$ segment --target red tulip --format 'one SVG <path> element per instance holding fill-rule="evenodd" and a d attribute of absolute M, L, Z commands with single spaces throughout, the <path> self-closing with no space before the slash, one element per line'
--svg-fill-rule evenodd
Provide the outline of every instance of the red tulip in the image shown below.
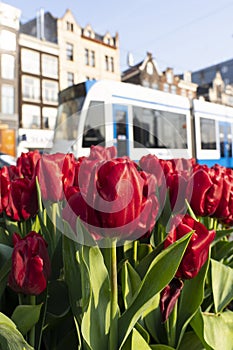
<path fill-rule="evenodd" d="M 233 171 L 232 169 L 222 168 L 223 174 L 222 172 L 223 186 L 220 202 L 215 212 L 214 213 L 214 217 L 221 219 L 226 220 L 233 215 Z"/>
<path fill-rule="evenodd" d="M 51 270 L 49 257 L 47 249 L 47 244 L 41 235 L 33 231 L 31 231 L 27 236 L 21 239 L 18 234 L 13 234 L 13 239 L 14 247 L 12 255 L 12 266 L 8 281 L 9 286 L 16 292 L 21 293 L 32 295 L 37 295 L 43 292 L 47 285 L 47 281 Z"/>
<path fill-rule="evenodd" d="M 74 158 L 73 154 L 55 153 L 57 154 L 45 154 L 38 160 L 35 173 L 38 178 L 39 183 L 42 197 L 43 200 L 49 200 L 55 202 L 63 200 L 64 196 L 64 191 L 68 186 L 72 185 L 74 178 Z"/>
<path fill-rule="evenodd" d="M 36 184 L 34 179 L 30 180 L 26 178 L 19 178 L 11 181 L 8 201 L 8 204 L 5 209 L 7 215 L 14 220 L 26 220 L 31 217 L 35 216 L 38 210 L 38 200 L 37 193 Z"/>
<path fill-rule="evenodd" d="M 77 217 L 79 216 L 89 230 L 96 238 L 104 237 L 116 237 L 124 239 L 135 238 L 140 237 L 152 229 L 155 223 L 155 219 L 158 212 L 158 203 L 155 194 L 156 184 L 156 180 L 154 176 L 137 170 L 137 165 L 126 157 L 107 160 L 94 160 L 92 164 L 90 158 L 84 159 L 81 164 L 79 177 L 83 182 L 80 187 L 80 193 L 79 191 L 70 196 L 68 203 L 63 212 L 64 219 L 68 221 L 75 231 Z M 82 173 L 82 166 L 85 170 L 89 163 L 89 184 L 87 188 L 85 178 Z"/>
<path fill-rule="evenodd" d="M 8 204 L 9 199 L 10 183 L 10 179 L 9 170 L 7 166 L 5 166 L 0 169 L 0 214 L 5 210 Z"/>
<path fill-rule="evenodd" d="M 171 229 L 164 243 L 165 248 L 179 239 L 189 232 L 194 231 L 192 235 L 181 262 L 179 267 L 176 273 L 176 277 L 185 279 L 189 279 L 195 277 L 208 259 L 209 248 L 211 243 L 214 239 L 215 235 L 215 231 L 213 230 L 208 231 L 206 227 L 201 223 L 195 220 L 190 216 L 186 214 L 183 218 L 179 215 L 173 218 L 171 225 Z"/>
<path fill-rule="evenodd" d="M 22 153 L 20 157 L 18 157 L 17 161 L 17 165 L 19 169 L 20 175 L 26 178 L 31 179 L 33 178 L 35 174 L 35 169 L 38 161 L 41 157 L 41 153 L 40 155 L 39 151 L 30 151 L 26 153 Z"/>
<path fill-rule="evenodd" d="M 213 215 L 217 208 L 220 202 L 222 194 L 223 185 L 222 168 L 217 165 L 211 168 L 204 165 L 198 165 L 194 168 L 194 172 L 190 182 L 192 187 L 192 194 L 190 202 L 192 209 L 197 216 L 208 216 Z"/>
<path fill-rule="evenodd" d="M 163 166 L 161 163 L 161 160 L 154 155 L 150 154 L 145 156 L 144 156 L 139 160 L 139 164 L 142 169 L 142 170 L 154 175 L 156 178 L 158 187 L 165 184 L 165 175 L 164 171 Z"/>

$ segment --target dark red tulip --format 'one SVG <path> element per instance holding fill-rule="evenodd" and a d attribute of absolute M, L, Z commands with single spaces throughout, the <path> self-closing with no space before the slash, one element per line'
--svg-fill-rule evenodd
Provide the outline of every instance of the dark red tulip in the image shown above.
<path fill-rule="evenodd" d="M 179 239 L 188 233 L 194 231 L 192 235 L 181 262 L 179 267 L 176 273 L 176 277 L 185 279 L 189 279 L 195 277 L 208 259 L 209 248 L 211 243 L 215 237 L 215 230 L 209 230 L 201 223 L 195 220 L 187 214 L 183 217 L 179 215 L 173 218 L 171 224 L 171 229 L 164 243 L 165 248 Z"/>
<path fill-rule="evenodd" d="M 12 266 L 8 281 L 9 286 L 16 292 L 25 294 L 34 295 L 38 295 L 44 291 L 47 285 L 47 281 L 50 274 L 51 267 L 50 266 L 50 261 L 47 249 L 47 244 L 41 235 L 33 231 L 31 231 L 27 236 L 21 239 L 18 234 L 13 234 L 13 239 L 14 247 L 12 255 Z"/>
<path fill-rule="evenodd" d="M 160 297 L 160 307 L 162 319 L 162 322 L 165 322 L 168 318 L 174 308 L 175 305 L 179 297 L 184 284 L 182 280 L 175 278 L 173 278 L 169 284 L 162 290 Z"/>

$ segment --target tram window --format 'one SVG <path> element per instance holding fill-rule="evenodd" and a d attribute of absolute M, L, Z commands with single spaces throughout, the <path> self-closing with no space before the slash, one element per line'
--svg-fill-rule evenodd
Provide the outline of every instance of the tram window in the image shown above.
<path fill-rule="evenodd" d="M 187 139 L 186 120 L 186 116 L 183 114 L 165 111 L 150 109 L 139 107 L 133 107 L 133 112 L 134 120 L 133 118 L 134 147 L 139 148 L 143 147 L 152 148 L 160 148 L 183 149 L 187 149 Z"/>
<path fill-rule="evenodd" d="M 100 101 L 91 101 L 88 109 L 84 127 L 83 139 L 82 143 L 82 147 L 87 148 L 91 146 L 92 145 L 97 145 L 102 144 L 100 145 L 105 146 L 105 123 L 104 106 L 104 102 Z"/>
<path fill-rule="evenodd" d="M 210 149 L 216 150 L 217 145 L 216 140 L 216 125 L 215 120 L 206 118 L 200 118 L 200 122 L 201 142 L 201 149 Z"/>
<path fill-rule="evenodd" d="M 56 142 L 59 142 L 61 140 L 76 140 L 79 120 L 79 113 L 83 104 L 84 98 L 85 97 L 81 97 L 73 99 L 68 99 L 59 105 L 56 125 L 55 130 L 55 134 L 54 139 L 55 137 Z"/>

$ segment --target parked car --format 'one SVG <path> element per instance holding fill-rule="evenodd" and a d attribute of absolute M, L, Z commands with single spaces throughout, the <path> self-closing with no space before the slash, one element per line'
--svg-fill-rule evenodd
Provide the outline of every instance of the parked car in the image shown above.
<path fill-rule="evenodd" d="M 0 168 L 2 168 L 4 166 L 16 165 L 16 158 L 15 158 L 12 156 L 11 155 L 0 152 Z"/>

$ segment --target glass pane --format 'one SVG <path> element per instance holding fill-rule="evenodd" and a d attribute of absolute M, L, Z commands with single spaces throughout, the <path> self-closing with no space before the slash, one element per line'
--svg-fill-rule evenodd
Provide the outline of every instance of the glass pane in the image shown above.
<path fill-rule="evenodd" d="M 10 79 L 13 80 L 15 75 L 15 61 L 14 56 L 6 54 L 2 54 L 1 59 L 1 72 L 2 78 L 6 79 Z"/>
<path fill-rule="evenodd" d="M 25 128 L 39 128 L 41 127 L 40 122 L 40 107 L 32 105 L 23 105 L 22 112 L 22 127 Z"/>
<path fill-rule="evenodd" d="M 0 48 L 4 50 L 15 51 L 16 49 L 16 34 L 10 31 L 6 30 L 1 30 L 0 33 Z"/>
<path fill-rule="evenodd" d="M 133 117 L 134 143 L 134 147 L 160 148 L 179 149 L 187 149 L 187 139 L 186 120 L 186 116 L 182 114 L 165 111 L 156 110 L 139 107 L 133 107 Z"/>
<path fill-rule="evenodd" d="M 40 68 L 39 53 L 31 50 L 26 49 L 22 49 L 21 52 L 21 61 L 22 71 L 38 74 L 40 73 Z"/>
<path fill-rule="evenodd" d="M 1 98 L 2 106 L 2 113 L 11 114 L 15 113 L 14 112 L 14 87 L 10 85 L 2 85 L 2 89 L 1 90 L 2 94 Z"/>
<path fill-rule="evenodd" d="M 54 136 L 55 141 L 64 140 L 75 140 L 77 139 L 78 129 L 79 117 L 79 113 L 81 110 L 84 100 L 84 96 L 77 98 L 69 100 L 68 101 L 61 104 L 58 109 L 58 113 L 56 126 L 55 131 L 55 138 Z"/>
<path fill-rule="evenodd" d="M 87 116 L 85 122 L 83 139 L 83 143 L 82 145 L 84 148 L 89 147 L 92 145 L 96 145 L 100 144 L 104 147 L 105 135 L 105 126 L 104 119 L 105 121 L 104 110 L 104 102 L 100 101 L 91 101 L 87 112 Z"/>
<path fill-rule="evenodd" d="M 57 109 L 55 108 L 44 107 L 43 110 L 43 128 L 45 128 L 53 130 L 55 127 L 56 118 L 57 114 Z"/>
<path fill-rule="evenodd" d="M 46 76 L 54 78 L 58 78 L 58 59 L 59 58 L 48 55 L 43 54 L 42 57 L 42 72 L 44 76 Z"/>
<path fill-rule="evenodd" d="M 216 150 L 216 127 L 215 120 L 206 118 L 200 118 L 200 122 L 201 142 L 201 148 L 204 149 L 211 149 Z"/>

